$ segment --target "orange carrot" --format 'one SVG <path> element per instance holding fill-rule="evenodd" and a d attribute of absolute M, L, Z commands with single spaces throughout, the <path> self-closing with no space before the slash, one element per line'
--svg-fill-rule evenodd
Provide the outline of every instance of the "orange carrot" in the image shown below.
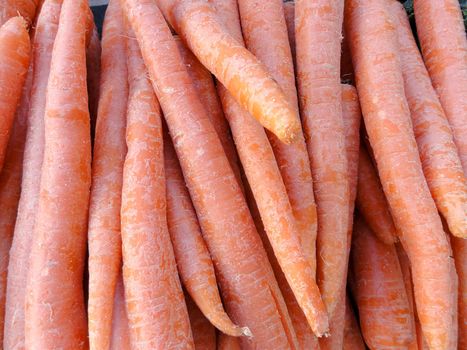
<path fill-rule="evenodd" d="M 166 213 L 166 200 L 162 127 L 160 108 L 147 74 L 138 44 L 132 31 L 127 30 L 127 44 L 129 88 L 126 139 L 128 150 L 125 160 L 123 178 L 121 220 L 123 263 L 123 273 L 126 301 L 132 345 L 135 349 L 193 349 L 194 347 L 187 310 L 178 276 L 173 250 L 167 226 Z"/>
<path fill-rule="evenodd" d="M 23 349 L 25 338 L 25 303 L 27 276 L 29 267 L 29 258 L 33 237 L 33 233 L 39 195 L 44 146 L 44 116 L 46 100 L 46 91 L 50 68 L 50 64 L 55 36 L 57 31 L 62 0 L 45 0 L 37 20 L 32 51 L 32 64 L 35 68 L 33 71 L 30 101 L 27 119 L 27 132 L 24 151 L 23 170 L 21 184 L 21 194 L 18 206 L 18 210 L 10 254 L 5 320 L 7 332 L 5 332 L 4 345 L 5 349 Z"/>
<path fill-rule="evenodd" d="M 450 127 L 432 84 L 412 33 L 405 10 L 400 2 L 392 1 L 390 9 L 397 28 L 401 65 L 404 81 L 405 91 L 411 114 L 414 131 L 426 179 L 432 195 L 439 210 L 447 221 L 451 233 L 458 237 L 467 238 L 467 183 L 457 149 L 453 139 Z"/>
<path fill-rule="evenodd" d="M 414 289 L 418 313 L 428 343 L 434 349 L 446 349 L 452 336 L 453 324 L 452 315 L 455 309 L 452 296 L 455 291 L 451 277 L 452 263 L 449 246 L 439 216 L 425 180 L 410 119 L 410 114 L 404 92 L 403 79 L 397 52 L 397 37 L 384 0 L 377 0 L 369 3 L 362 0 L 350 0 L 346 7 L 346 31 L 349 35 L 349 40 L 356 80 L 366 128 L 372 148 L 374 152 L 380 178 L 396 225 L 403 233 L 400 239 L 409 257 L 413 271 Z"/>
<path fill-rule="evenodd" d="M 175 256 L 180 277 L 184 286 L 203 313 L 213 325 L 223 332 L 231 336 L 252 335 L 247 328 L 240 328 L 232 322 L 224 310 L 219 293 L 213 264 L 201 232 L 196 214 L 194 209 L 170 138 L 166 137 L 164 141 L 164 158 L 166 175 L 167 207 L 167 216 L 169 231 L 174 249 Z"/>
<path fill-rule="evenodd" d="M 458 345 L 459 349 L 463 349 L 467 347 L 467 240 L 455 237 L 451 237 L 451 241 L 456 268 L 459 280 L 458 293 L 458 322 L 459 332 Z"/>
<path fill-rule="evenodd" d="M 288 1 L 283 3 L 283 8 L 287 29 L 289 41 L 292 57 L 294 61 L 294 64 L 296 64 L 295 60 L 296 56 L 295 32 L 295 5 L 294 1 Z"/>
<path fill-rule="evenodd" d="M 228 336 L 222 333 L 218 333 L 217 338 L 217 350 L 241 350 L 240 344 L 238 338 Z"/>
<path fill-rule="evenodd" d="M 98 108 L 100 84 L 101 64 L 101 45 L 96 27 L 94 25 L 92 30 L 89 44 L 86 52 L 87 60 L 86 58 L 87 68 L 87 78 L 89 101 L 89 106 L 91 121 L 91 134 L 94 136 L 96 121 L 98 117 Z"/>
<path fill-rule="evenodd" d="M 344 335 L 343 350 L 365 350 L 365 346 L 362 337 L 360 329 L 353 310 L 350 304 L 348 296 L 346 296 L 345 305 L 345 324 Z"/>
<path fill-rule="evenodd" d="M 412 330 L 412 319 L 402 274 L 397 255 L 394 245 L 385 245 L 376 238 L 362 219 L 356 218 L 353 235 L 351 255 L 352 267 L 352 273 L 354 280 L 355 297 L 359 312 L 361 329 L 365 341 L 371 349 L 400 349 L 408 345 L 414 337 Z"/>
<path fill-rule="evenodd" d="M 2 86 L 0 93 L 0 113 L 2 116 L 0 124 L 0 172 L 2 168 L 5 158 L 6 150 L 14 120 L 16 109 L 20 99 L 22 90 L 26 77 L 28 69 L 30 57 L 30 39 L 27 30 L 27 25 L 24 19 L 20 17 L 13 17 L 4 24 L 0 29 L 0 52 L 2 52 L 0 63 L 0 86 Z"/>
<path fill-rule="evenodd" d="M 356 200 L 356 204 L 359 212 L 363 217 L 377 237 L 384 243 L 391 244 L 395 242 L 397 235 L 396 229 L 379 179 L 376 171 L 368 153 L 364 146 L 360 146 L 358 170 L 358 187 Z"/>
<path fill-rule="evenodd" d="M 461 10 L 457 0 L 433 0 L 429 1 L 414 0 L 414 9 L 418 35 L 425 64 L 451 127 L 458 150 L 464 171 L 467 174 L 467 117 L 467 101 L 465 97 L 467 93 L 467 42 Z"/>
<path fill-rule="evenodd" d="M 339 72 L 340 42 L 342 22 L 341 1 L 336 1 L 331 4 L 327 1 L 301 1 L 296 1 L 295 9 L 297 65 L 297 75 L 303 124 L 311 163 L 318 214 L 317 259 L 317 279 L 328 313 L 332 317 L 342 289 L 346 268 L 347 237 L 349 209 L 349 185 L 341 101 L 341 92 Z M 318 31 L 320 36 L 314 35 Z"/>
<path fill-rule="evenodd" d="M 59 25 L 53 49 L 47 93 L 45 117 L 45 136 L 44 157 L 37 214 L 31 251 L 30 266 L 28 273 L 26 311 L 26 348 L 64 348 L 83 349 L 87 348 L 87 336 L 86 317 L 82 284 L 86 247 L 86 233 L 91 171 L 90 129 L 86 82 L 85 31 L 85 12 L 88 8 L 87 1 L 63 0 Z"/>
<path fill-rule="evenodd" d="M 4 24 L 7 20 L 11 18 L 19 15 L 25 18 L 28 23 L 32 23 L 35 16 L 36 10 L 39 6 L 40 0 L 3 0 L 0 4 L 0 26 Z"/>
<path fill-rule="evenodd" d="M 121 273 L 116 283 L 112 319 L 112 331 L 110 345 L 110 350 L 132 350 L 131 344 L 128 318 L 126 310 L 125 301 L 125 295 L 122 276 Z"/>
<path fill-rule="evenodd" d="M 209 321 L 203 314 L 197 306 L 190 297 L 186 293 L 185 298 L 187 305 L 193 337 L 194 342 L 195 346 L 195 350 L 216 350 L 216 330 Z"/>
<path fill-rule="evenodd" d="M 294 347 L 296 340 L 286 308 L 260 240 L 258 236 L 240 188 L 230 167 L 217 134 L 209 120 L 185 69 L 175 42 L 158 8 L 152 0 L 124 0 L 125 9 L 138 39 L 155 91 L 159 98 L 190 194 L 198 216 L 209 251 L 212 257 L 221 291 L 226 308 L 235 323 L 249 327 L 253 334 L 253 339 L 241 338 L 242 346 L 248 349 L 255 348 L 276 348 L 280 349 Z M 160 45 L 164 45 L 164 50 L 160 50 Z"/>
<path fill-rule="evenodd" d="M 228 90 L 239 104 L 244 108 L 266 128 L 272 132 L 283 142 L 290 143 L 294 141 L 300 131 L 300 124 L 296 118 L 294 109 L 290 106 L 285 95 L 263 65 L 242 45 L 226 31 L 219 21 L 212 6 L 206 0 L 158 0 L 157 3 L 170 23 L 181 36 L 191 50 L 198 58 L 216 77 Z"/>
<path fill-rule="evenodd" d="M 128 90 L 125 35 L 123 27 L 123 16 L 119 0 L 111 0 L 107 9 L 103 29 L 102 54 L 102 76 L 96 132 L 94 142 L 88 238 L 89 256 L 88 264 L 89 276 L 88 319 L 90 348 L 105 350 L 109 348 L 111 333 L 113 300 L 115 288 L 122 260 L 120 222 L 121 197 L 123 176 L 123 165 L 127 149 L 125 139 L 126 115 Z"/>

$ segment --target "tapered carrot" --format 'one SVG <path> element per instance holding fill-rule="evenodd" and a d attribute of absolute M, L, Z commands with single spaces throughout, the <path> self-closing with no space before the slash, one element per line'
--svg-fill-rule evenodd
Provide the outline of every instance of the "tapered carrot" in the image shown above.
<path fill-rule="evenodd" d="M 358 218 L 355 223 L 354 228 L 351 253 L 352 257 L 352 274 L 354 278 L 355 296 L 359 312 L 361 329 L 365 341 L 371 349 L 400 349 L 408 345 L 414 337 L 412 330 L 412 317 L 401 270 L 394 245 L 385 245 L 376 238 L 363 220 Z"/>
<path fill-rule="evenodd" d="M 291 328 L 288 313 L 247 207 L 241 190 L 230 167 L 217 134 L 205 112 L 182 62 L 178 49 L 170 31 L 157 7 L 152 0 L 124 0 L 125 10 L 136 33 L 155 91 L 159 98 L 178 157 L 203 231 L 203 235 L 214 263 L 223 298 L 226 308 L 235 323 L 250 327 L 253 335 L 252 340 L 242 336 L 241 343 L 244 348 L 295 348 L 296 339 Z M 164 45 L 165 50 L 160 50 L 160 45 Z"/>
<path fill-rule="evenodd" d="M 127 30 L 127 45 L 129 88 L 126 139 L 128 150 L 125 160 L 123 178 L 121 220 L 123 263 L 123 274 L 126 301 L 132 345 L 135 349 L 193 349 L 194 347 L 187 310 L 177 271 L 173 250 L 167 226 L 166 213 L 166 200 L 162 127 L 160 108 L 147 74 L 138 44 L 132 31 Z"/>
<path fill-rule="evenodd" d="M 217 338 L 217 350 L 241 350 L 240 344 L 238 338 L 234 337 L 231 337 L 222 333 L 218 333 Z"/>
<path fill-rule="evenodd" d="M 100 88 L 101 60 L 101 45 L 96 27 L 94 25 L 92 30 L 89 44 L 86 52 L 87 60 L 86 58 L 87 68 L 87 78 L 89 101 L 89 106 L 91 121 L 91 133 L 94 138 L 96 122 L 98 115 L 99 92 Z"/>
<path fill-rule="evenodd" d="M 432 195 L 439 210 L 447 221 L 451 233 L 458 237 L 467 238 L 467 183 L 450 127 L 432 84 L 414 38 L 403 5 L 392 0 L 390 9 L 397 29 L 400 57 L 406 95 L 411 114 L 413 126 L 425 176 Z"/>
<path fill-rule="evenodd" d="M 296 64 L 295 60 L 296 56 L 295 30 L 295 5 L 294 1 L 287 1 L 283 3 L 283 8 L 287 29 L 289 41 L 292 57 L 294 61 L 294 64 Z"/>
<path fill-rule="evenodd" d="M 451 127 L 465 173 L 467 173 L 467 128 L 467 102 L 465 98 L 467 94 L 467 42 L 461 9 L 457 0 L 434 0 L 430 1 L 416 0 L 413 3 L 418 36 L 425 64 Z"/>
<path fill-rule="evenodd" d="M 62 0 L 45 0 L 37 20 L 32 51 L 32 64 L 35 68 L 33 72 L 31 92 L 27 121 L 27 132 L 25 145 L 21 186 L 21 194 L 19 202 L 14 234 L 10 254 L 5 321 L 8 332 L 5 332 L 4 345 L 5 349 L 23 349 L 25 338 L 25 302 L 27 277 L 29 266 L 29 258 L 33 236 L 33 232 L 38 203 L 44 146 L 44 116 L 46 100 L 46 91 L 50 68 L 53 45 L 58 26 L 60 12 Z"/>
<path fill-rule="evenodd" d="M 397 235 L 396 229 L 389 209 L 387 201 L 385 196 L 376 170 L 365 147 L 362 145 L 359 152 L 358 179 L 358 185 L 356 203 L 358 210 L 377 237 L 384 243 L 390 244 L 395 242 Z"/>
<path fill-rule="evenodd" d="M 467 347 L 467 240 L 455 237 L 451 237 L 451 243 L 457 272 L 459 280 L 458 293 L 458 333 L 459 331 L 458 340 L 458 348 L 463 349 Z"/>
<path fill-rule="evenodd" d="M 120 220 L 121 198 L 123 175 L 123 165 L 127 149 L 125 139 L 126 117 L 128 91 L 125 34 L 120 0 L 112 0 L 107 9 L 103 28 L 101 85 L 93 154 L 92 175 L 88 237 L 89 257 L 88 263 L 89 278 L 88 318 L 90 349 L 109 349 L 111 333 L 113 297 L 122 259 L 121 246 Z"/>
<path fill-rule="evenodd" d="M 125 294 L 124 290 L 123 279 L 121 275 L 120 275 L 115 288 L 114 302 L 113 306 L 112 319 L 112 331 L 110 343 L 110 350 L 132 350 L 131 344 L 129 326 L 128 318 L 126 310 L 125 299 Z"/>
<path fill-rule="evenodd" d="M 300 131 L 300 125 L 295 116 L 295 111 L 278 85 L 259 61 L 224 29 L 209 2 L 204 0 L 157 0 L 158 4 L 165 16 L 197 57 L 216 77 L 228 90 L 239 104 L 244 108 L 266 128 L 272 132 L 283 142 L 290 143 L 294 141 Z"/>
<path fill-rule="evenodd" d="M 45 143 L 39 199 L 28 275 L 26 309 L 26 348 L 36 348 L 47 349 L 60 347 L 64 348 L 83 349 L 87 348 L 87 332 L 82 283 L 86 248 L 86 232 L 91 170 L 90 129 L 86 82 L 85 31 L 85 19 L 84 14 L 88 6 L 85 0 L 63 0 L 59 25 L 53 49 L 47 93 L 45 116 Z M 61 300 L 57 304 L 58 294 Z"/>
<path fill-rule="evenodd" d="M 178 269 L 182 283 L 202 312 L 213 325 L 223 332 L 231 336 L 252 335 L 248 329 L 235 326 L 224 310 L 219 293 L 213 264 L 201 232 L 196 214 L 194 209 L 170 138 L 166 137 L 164 141 L 164 155 L 167 198 L 167 216 L 169 231 L 174 249 Z"/>
<path fill-rule="evenodd" d="M 36 11 L 41 1 L 39 0 L 3 0 L 0 4 L 0 26 L 4 24 L 7 20 L 11 18 L 19 15 L 25 18 L 28 23 L 32 23 L 34 19 Z"/>
<path fill-rule="evenodd" d="M 0 113 L 2 116 L 0 123 L 0 172 L 2 168 L 5 158 L 6 150 L 14 120 L 16 109 L 20 99 L 22 90 L 26 77 L 28 69 L 30 57 L 30 39 L 27 30 L 27 25 L 24 19 L 20 17 L 13 17 L 4 24 L 0 29 L 0 52 L 2 52 L 0 63 L 0 93 Z"/>
<path fill-rule="evenodd" d="M 452 296 L 454 290 L 451 278 L 452 263 L 449 246 L 443 230 L 439 216 L 425 180 L 410 119 L 409 111 L 404 92 L 403 79 L 397 52 L 397 39 L 395 29 L 389 18 L 385 0 L 377 0 L 369 3 L 362 0 L 350 0 L 346 5 L 346 30 L 348 34 L 356 80 L 366 128 L 375 157 L 382 185 L 397 227 L 403 233 L 400 239 L 409 257 L 413 271 L 414 288 L 418 314 L 428 342 L 433 349 L 446 349 L 450 342 L 453 326 L 452 315 L 455 309 Z"/>
<path fill-rule="evenodd" d="M 345 324 L 344 335 L 343 350 L 366 350 L 365 345 L 363 341 L 360 329 L 353 310 L 350 304 L 348 296 L 346 296 L 345 305 Z"/>
<path fill-rule="evenodd" d="M 193 337 L 194 342 L 195 346 L 195 350 L 216 350 L 216 330 L 190 297 L 186 293 L 185 298 L 187 305 Z"/>

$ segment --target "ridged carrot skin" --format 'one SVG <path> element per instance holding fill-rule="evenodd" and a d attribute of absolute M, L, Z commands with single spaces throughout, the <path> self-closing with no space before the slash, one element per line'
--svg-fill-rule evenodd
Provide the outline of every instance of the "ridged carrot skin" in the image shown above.
<path fill-rule="evenodd" d="M 128 316 L 126 311 L 125 294 L 122 275 L 120 275 L 116 285 L 115 291 L 113 308 L 112 317 L 112 331 L 110 345 L 110 350 L 132 350 L 130 336 Z"/>
<path fill-rule="evenodd" d="M 124 0 L 125 9 L 137 36 L 155 91 L 159 98 L 190 194 L 200 222 L 204 237 L 214 264 L 223 299 L 227 310 L 235 323 L 249 327 L 253 335 L 252 340 L 242 336 L 242 346 L 247 349 L 256 348 L 267 348 L 287 349 L 291 347 L 284 326 L 291 324 L 286 308 L 242 193 L 234 174 L 230 167 L 217 134 L 208 118 L 185 69 L 173 37 L 155 3 L 151 0 Z M 165 49 L 160 51 L 160 45 L 164 45 Z"/>
<path fill-rule="evenodd" d="M 228 90 L 235 100 L 266 128 L 272 132 L 282 141 L 286 143 L 292 143 L 300 131 L 300 122 L 296 119 L 294 109 L 290 105 L 281 89 L 264 67 L 248 50 L 230 35 L 226 31 L 219 21 L 214 10 L 208 1 L 202 0 L 157 0 L 158 4 L 165 16 L 197 57 L 216 77 Z"/>
<path fill-rule="evenodd" d="M 30 57 L 30 40 L 27 29 L 27 25 L 24 19 L 20 17 L 13 17 L 6 22 L 0 29 L 0 52 L 2 52 L 0 63 L 0 113 L 2 116 L 0 123 L 0 172 L 2 168 L 5 158 L 6 150 L 12 129 L 17 106 L 20 100 L 29 65 Z"/>
<path fill-rule="evenodd" d="M 350 304 L 348 296 L 346 296 L 345 305 L 345 322 L 344 335 L 343 350 L 365 350 L 366 348 L 364 343 L 362 337 L 359 325 L 357 321 L 353 310 Z"/>
<path fill-rule="evenodd" d="M 166 220 L 166 195 L 161 111 L 149 79 L 139 46 L 132 31 L 127 29 L 127 58 L 129 90 L 126 137 L 128 151 L 125 159 L 123 176 L 121 220 L 123 267 L 123 277 L 132 346 L 137 350 L 155 349 L 162 350 L 194 348 L 187 309 L 178 275 L 175 259 Z"/>
<path fill-rule="evenodd" d="M 434 89 L 412 33 L 405 11 L 401 3 L 393 1 L 390 8 L 397 29 L 401 64 L 406 95 L 411 114 L 413 126 L 425 176 L 433 198 L 439 210 L 447 221 L 450 232 L 457 237 L 467 238 L 467 183 L 448 121 Z"/>
<path fill-rule="evenodd" d="M 101 53 L 102 49 L 97 28 L 93 26 L 86 52 L 87 74 L 87 79 L 89 102 L 89 108 L 91 120 L 91 130 L 92 140 L 94 140 L 96 123 L 97 119 L 99 99 L 101 67 Z"/>
<path fill-rule="evenodd" d="M 216 330 L 214 327 L 204 315 L 191 298 L 187 295 L 185 295 L 190 321 L 195 346 L 195 350 L 216 350 Z"/>
<path fill-rule="evenodd" d="M 53 47 L 58 25 L 62 0 L 46 0 L 37 19 L 32 50 L 32 64 L 35 68 L 33 71 L 31 92 L 27 120 L 27 132 L 25 144 L 21 185 L 21 192 L 10 255 L 5 319 L 7 332 L 5 332 L 4 345 L 5 349 L 24 349 L 25 333 L 25 307 L 26 287 L 29 264 L 24 262 L 29 260 L 40 189 L 41 170 L 44 150 L 44 118 L 46 99 L 46 93 Z"/>
<path fill-rule="evenodd" d="M 461 9 L 458 0 L 414 0 L 413 4 L 418 35 L 425 65 L 429 72 L 433 85 L 436 90 L 452 130 L 455 142 L 457 146 L 464 171 L 467 174 L 467 125 L 467 101 L 465 97 L 467 93 L 467 42 Z"/>
<path fill-rule="evenodd" d="M 459 280 L 458 299 L 458 348 L 461 349 L 467 348 L 467 240 L 455 237 L 451 237 L 451 243 L 457 272 Z"/>
<path fill-rule="evenodd" d="M 123 27 L 123 16 L 119 0 L 111 0 L 107 8 L 103 28 L 100 95 L 93 152 L 92 175 L 88 236 L 89 257 L 88 261 L 89 279 L 88 318 L 90 349 L 108 350 L 110 345 L 114 294 L 122 259 L 122 248 L 120 216 L 124 160 L 127 150 L 125 136 L 128 92 L 128 76 L 127 71 L 125 31 Z"/>
<path fill-rule="evenodd" d="M 91 180 L 91 153 L 90 128 L 86 82 L 85 31 L 85 11 L 89 8 L 86 0 L 63 0 L 59 25 L 54 45 L 47 91 L 45 115 L 45 142 L 40 191 L 28 276 L 26 306 L 26 348 L 50 349 L 61 348 L 87 349 L 87 334 L 86 317 L 82 284 L 86 249 L 86 235 L 89 195 Z M 60 303 L 56 301 L 60 294 Z"/>
<path fill-rule="evenodd" d="M 0 3 L 0 26 L 4 24 L 8 20 L 11 18 L 19 15 L 25 18 L 28 23 L 32 23 L 41 0 L 2 0 Z"/>

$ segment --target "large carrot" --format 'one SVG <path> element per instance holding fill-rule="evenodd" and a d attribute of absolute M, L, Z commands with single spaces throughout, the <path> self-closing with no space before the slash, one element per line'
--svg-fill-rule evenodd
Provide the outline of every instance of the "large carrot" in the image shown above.
<path fill-rule="evenodd" d="M 164 143 L 164 158 L 166 175 L 167 207 L 167 216 L 169 231 L 174 249 L 175 256 L 181 281 L 191 297 L 211 323 L 221 331 L 231 336 L 252 335 L 247 328 L 240 328 L 232 322 L 224 310 L 219 293 L 213 264 L 201 232 L 195 210 L 192 203 L 170 138 L 166 137 Z"/>
<path fill-rule="evenodd" d="M 4 24 L 0 29 L 0 52 L 2 52 L 0 63 L 0 93 L 0 113 L 2 116 L 0 123 L 0 172 L 2 168 L 5 158 L 6 150 L 14 120 L 15 114 L 21 95 L 28 69 L 30 57 L 30 40 L 27 29 L 27 25 L 24 19 L 20 17 L 13 17 Z"/>
<path fill-rule="evenodd" d="M 342 290 L 346 267 L 347 236 L 349 209 L 349 184 L 341 101 L 340 70 L 340 42 L 342 22 L 342 0 L 329 3 L 328 1 L 309 1 L 299 0 L 295 6 L 297 74 L 303 125 L 311 163 L 318 214 L 317 257 L 317 280 L 328 312 L 331 318 Z"/>
<path fill-rule="evenodd" d="M 343 350 L 366 350 L 365 345 L 363 341 L 360 329 L 353 310 L 350 304 L 348 296 L 346 296 L 345 305 L 345 324 L 344 333 Z"/>
<path fill-rule="evenodd" d="M 390 9 L 397 28 L 400 57 L 406 95 L 411 114 L 413 126 L 425 176 L 432 195 L 439 210 L 447 221 L 451 233 L 458 237 L 467 238 L 467 183 L 459 156 L 457 148 L 454 142 L 450 127 L 430 79 L 414 38 L 403 5 L 392 0 Z M 465 114 L 467 118 L 467 108 Z M 467 50 L 465 58 L 467 59 Z"/>
<path fill-rule="evenodd" d="M 126 117 L 128 92 L 125 33 L 123 26 L 123 16 L 119 0 L 112 0 L 107 9 L 103 29 L 102 52 L 102 66 L 99 105 L 93 153 L 92 176 L 88 237 L 89 258 L 88 262 L 89 279 L 88 318 L 90 349 L 108 350 L 110 342 L 112 319 L 112 312 L 115 288 L 121 264 L 122 254 L 120 224 L 121 197 L 123 176 L 123 165 L 127 149 L 125 139 Z"/>
<path fill-rule="evenodd" d="M 414 337 L 412 330 L 412 317 L 401 270 L 394 245 L 385 245 L 376 238 L 362 219 L 357 218 L 354 227 L 351 255 L 352 269 L 352 275 L 354 279 L 354 293 L 359 312 L 361 329 L 364 339 L 371 349 L 400 349 L 406 347 Z"/>
<path fill-rule="evenodd" d="M 248 111 L 266 128 L 272 132 L 281 140 L 286 143 L 294 142 L 300 131 L 300 124 L 296 118 L 294 109 L 289 104 L 286 97 L 279 86 L 269 74 L 264 66 L 242 45 L 226 31 L 219 21 L 214 10 L 207 0 L 156 0 L 159 6 L 170 23 L 181 36 L 191 50 L 228 90 L 239 104 Z"/>
<path fill-rule="evenodd" d="M 11 18 L 19 15 L 23 17 L 31 24 L 34 20 L 36 10 L 42 0 L 2 0 L 0 3 L 0 26 L 4 24 L 7 20 Z"/>
<path fill-rule="evenodd" d="M 112 331 L 110 345 L 110 350 L 132 350 L 131 343 L 129 325 L 125 302 L 125 294 L 122 275 L 120 273 L 115 289 L 114 302 L 113 306 L 112 319 Z"/>
<path fill-rule="evenodd" d="M 5 332 L 4 345 L 5 349 L 23 349 L 25 338 L 25 303 L 27 276 L 29 267 L 29 258 L 32 242 L 40 188 L 41 171 L 44 149 L 44 116 L 46 100 L 46 92 L 53 46 L 58 25 L 62 0 L 45 0 L 37 20 L 32 51 L 32 66 L 34 66 L 30 100 L 27 121 L 27 131 L 23 163 L 23 170 L 21 184 L 21 194 L 19 202 L 14 234 L 10 254 L 5 321 L 8 332 Z"/>
<path fill-rule="evenodd" d="M 296 342 L 284 302 L 279 290 L 240 188 L 223 150 L 221 143 L 214 128 L 208 118 L 185 69 L 175 42 L 158 8 L 152 0 L 124 0 L 125 8 L 137 37 L 156 92 L 159 98 L 178 157 L 203 231 L 203 235 L 213 260 L 225 305 L 234 322 L 249 327 L 253 334 L 252 340 L 242 336 L 242 345 L 246 348 L 294 348 Z M 165 50 L 160 50 L 160 45 L 164 45 Z"/>
<path fill-rule="evenodd" d="M 87 348 L 87 336 L 86 317 L 82 284 L 86 247 L 86 234 L 89 192 L 91 181 L 91 168 L 90 129 L 86 80 L 85 31 L 85 13 L 88 9 L 87 1 L 63 0 L 59 25 L 53 49 L 47 93 L 45 116 L 45 143 L 39 199 L 28 275 L 26 309 L 26 348 L 50 349 L 59 347 L 64 348 L 83 349 Z"/>
<path fill-rule="evenodd" d="M 189 296 L 190 295 L 185 295 L 190 321 L 195 346 L 195 350 L 216 350 L 216 330 L 213 326 Z"/>
<path fill-rule="evenodd" d="M 419 317 L 429 345 L 434 349 L 444 349 L 448 347 L 453 327 L 452 315 L 455 309 L 452 296 L 454 292 L 453 283 L 451 279 L 452 261 L 449 247 L 439 216 L 425 180 L 412 128 L 409 109 L 405 98 L 402 74 L 397 51 L 397 39 L 395 29 L 390 20 L 385 0 L 376 0 L 369 3 L 362 0 L 350 0 L 346 7 L 346 31 L 350 37 L 349 41 L 359 94 L 366 128 L 375 157 L 380 178 L 397 227 L 403 233 L 400 239 L 409 257 L 413 271 L 415 298 Z"/>
<path fill-rule="evenodd" d="M 127 29 L 127 44 L 129 88 L 126 139 L 128 150 L 125 160 L 123 178 L 121 220 L 123 263 L 123 274 L 126 301 L 132 345 L 135 349 L 193 349 L 194 347 L 187 310 L 177 271 L 174 254 L 167 226 L 166 213 L 166 200 L 162 125 L 160 108 L 147 74 L 138 44 L 132 31 Z"/>
<path fill-rule="evenodd" d="M 86 61 L 87 65 L 87 80 L 89 100 L 89 108 L 91 120 L 91 135 L 94 137 L 96 122 L 98 115 L 98 109 L 101 72 L 101 53 L 102 49 L 97 30 L 95 26 L 93 27 L 86 53 L 87 57 Z"/>
<path fill-rule="evenodd" d="M 418 36 L 425 64 L 450 124 L 464 170 L 467 174 L 467 117 L 467 101 L 465 97 L 467 93 L 467 42 L 461 10 L 457 0 L 433 0 L 429 1 L 414 0 L 414 10 Z"/>
<path fill-rule="evenodd" d="M 467 348 L 467 240 L 455 237 L 454 236 L 451 240 L 452 249 L 459 280 L 458 295 L 458 330 L 459 334 L 458 339 L 458 348 L 461 349 Z"/>

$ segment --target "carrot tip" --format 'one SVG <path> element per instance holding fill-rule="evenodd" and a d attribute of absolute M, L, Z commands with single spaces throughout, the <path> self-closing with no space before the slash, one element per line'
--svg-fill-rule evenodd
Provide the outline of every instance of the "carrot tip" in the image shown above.
<path fill-rule="evenodd" d="M 242 335 L 247 337 L 249 338 L 253 338 L 253 335 L 251 331 L 248 327 L 241 327 L 241 331 Z"/>

